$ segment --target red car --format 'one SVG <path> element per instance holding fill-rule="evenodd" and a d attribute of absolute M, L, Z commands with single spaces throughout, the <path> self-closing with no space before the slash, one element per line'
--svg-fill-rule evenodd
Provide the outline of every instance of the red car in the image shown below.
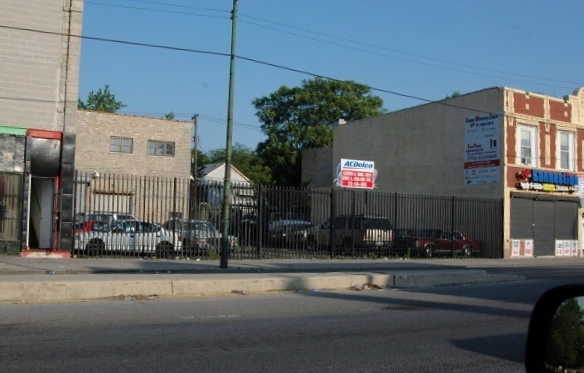
<path fill-rule="evenodd" d="M 462 255 L 466 257 L 476 256 L 480 254 L 481 244 L 478 240 L 467 238 L 459 231 L 453 230 L 427 229 L 420 231 L 415 242 L 415 251 L 419 256 L 432 257 L 440 255 Z"/>

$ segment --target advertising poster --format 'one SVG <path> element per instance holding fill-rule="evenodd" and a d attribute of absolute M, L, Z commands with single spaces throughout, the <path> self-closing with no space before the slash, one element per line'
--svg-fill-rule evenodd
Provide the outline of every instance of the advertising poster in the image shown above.
<path fill-rule="evenodd" d="M 469 185 L 500 183 L 500 133 L 499 116 L 496 114 L 483 114 L 471 117 L 467 117 L 465 121 L 464 164 L 464 184 Z"/>
<path fill-rule="evenodd" d="M 341 159 L 341 162 L 337 168 L 337 174 L 336 185 L 339 186 L 349 188 L 370 189 L 374 189 L 377 172 L 372 161 L 355 160 L 349 159 Z"/>
<path fill-rule="evenodd" d="M 563 242 L 565 241 L 560 240 L 556 240 L 555 243 L 555 256 L 562 256 L 563 254 Z"/>
<path fill-rule="evenodd" d="M 512 240 L 512 251 L 511 256 L 519 256 L 520 254 L 520 240 Z"/>
<path fill-rule="evenodd" d="M 571 251 L 571 241 L 565 240 L 563 244 L 563 256 L 569 256 Z"/>
<path fill-rule="evenodd" d="M 577 240 L 573 240 L 572 243 L 571 252 L 571 256 L 573 257 L 577 257 L 578 255 L 578 242 Z"/>
<path fill-rule="evenodd" d="M 529 239 L 531 240 L 525 240 L 525 250 L 524 255 L 527 256 L 533 256 L 533 240 Z"/>

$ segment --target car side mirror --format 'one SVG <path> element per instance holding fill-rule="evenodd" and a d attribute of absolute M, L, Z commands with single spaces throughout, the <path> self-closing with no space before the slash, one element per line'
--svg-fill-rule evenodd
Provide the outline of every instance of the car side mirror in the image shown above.
<path fill-rule="evenodd" d="M 542 295 L 535 305 L 530 320 L 526 344 L 525 365 L 527 373 L 544 372 L 580 371 L 584 365 L 584 285 L 565 285 L 550 289 Z"/>

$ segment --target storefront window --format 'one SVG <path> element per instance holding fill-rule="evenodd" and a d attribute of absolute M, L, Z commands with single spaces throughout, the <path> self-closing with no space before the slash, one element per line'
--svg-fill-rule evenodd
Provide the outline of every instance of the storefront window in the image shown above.
<path fill-rule="evenodd" d="M 0 241 L 18 241 L 21 239 L 22 195 L 22 174 L 14 174 L 0 173 Z"/>

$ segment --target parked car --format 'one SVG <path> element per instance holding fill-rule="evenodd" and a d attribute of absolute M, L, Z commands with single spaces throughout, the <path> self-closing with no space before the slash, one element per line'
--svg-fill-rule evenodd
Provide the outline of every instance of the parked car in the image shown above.
<path fill-rule="evenodd" d="M 215 247 L 219 250 L 221 246 L 221 242 L 222 234 L 215 228 L 211 222 L 202 220 L 176 219 L 170 219 L 163 224 L 163 227 L 171 231 L 174 231 L 178 233 L 182 242 L 183 248 L 192 252 L 194 250 L 206 250 L 211 247 Z M 231 235 L 229 237 L 229 247 L 231 251 L 238 247 L 238 237 Z"/>
<path fill-rule="evenodd" d="M 353 248 L 388 248 L 392 247 L 394 237 L 393 228 L 388 218 L 375 216 L 355 215 L 342 215 L 336 217 L 334 222 L 333 239 L 333 245 L 336 247 L 341 247 L 346 254 L 349 254 Z M 317 249 L 323 247 L 330 247 L 331 220 L 329 219 L 323 224 L 311 227 L 295 233 L 290 236 L 290 242 L 303 243 L 308 249 Z"/>
<path fill-rule="evenodd" d="M 106 253 L 132 253 L 144 255 L 153 255 L 164 258 L 171 258 L 181 253 L 182 244 L 179 235 L 162 227 L 158 224 L 149 222 L 132 219 L 133 220 L 117 220 L 112 224 L 95 228 L 91 231 L 83 231 L 75 234 L 74 249 L 81 254 L 85 253 L 91 255 L 102 255 Z"/>
<path fill-rule="evenodd" d="M 76 217 L 76 222 L 87 221 L 101 221 L 106 222 L 109 224 L 113 224 L 114 221 L 119 220 L 138 220 L 134 214 L 125 212 L 105 211 L 90 211 L 88 212 L 79 213 Z"/>
<path fill-rule="evenodd" d="M 312 225 L 309 221 L 299 220 L 291 220 L 277 224 L 271 225 L 268 234 L 268 240 L 267 245 L 272 245 L 278 247 L 283 247 L 295 244 L 289 240 L 289 236 L 312 226 Z"/>
<path fill-rule="evenodd" d="M 412 254 L 415 250 L 417 238 L 419 237 L 421 231 L 414 229 L 405 229 L 396 229 L 394 232 L 394 238 L 392 250 L 392 253 L 400 255 L 405 255 Z"/>
<path fill-rule="evenodd" d="M 432 257 L 445 254 L 452 255 L 477 256 L 481 250 L 481 243 L 477 240 L 468 238 L 461 232 L 457 230 L 426 229 L 421 231 L 416 239 L 415 246 L 415 250 L 416 255 L 428 257 Z"/>
<path fill-rule="evenodd" d="M 74 230 L 76 232 L 99 230 L 106 226 L 110 225 L 119 220 L 139 220 L 134 214 L 122 212 L 102 211 L 91 211 L 77 214 L 75 219 Z"/>

